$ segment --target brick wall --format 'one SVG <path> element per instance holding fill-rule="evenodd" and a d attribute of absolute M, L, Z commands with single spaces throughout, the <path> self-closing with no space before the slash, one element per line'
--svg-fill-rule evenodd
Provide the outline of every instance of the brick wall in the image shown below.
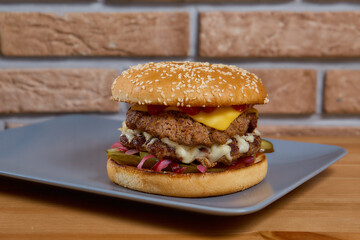
<path fill-rule="evenodd" d="M 360 4 L 355 1 L 309 1 L 305 0 L 271 1 L 204 1 L 148 1 L 105 0 L 91 1 L 43 1 L 22 1 L 0 2 L 0 130 L 22 126 L 63 114 L 75 113 L 94 114 L 121 119 L 126 111 L 126 105 L 109 101 L 111 82 L 116 75 L 130 66 L 151 61 L 178 60 L 203 61 L 231 64 L 250 70 L 260 76 L 268 89 L 270 101 L 269 105 L 257 107 L 261 111 L 260 130 L 266 135 L 360 135 Z"/>

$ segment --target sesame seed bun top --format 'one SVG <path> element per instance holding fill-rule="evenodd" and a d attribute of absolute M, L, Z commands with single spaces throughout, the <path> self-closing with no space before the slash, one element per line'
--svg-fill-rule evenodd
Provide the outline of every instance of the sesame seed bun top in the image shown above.
<path fill-rule="evenodd" d="M 247 104 L 263 104 L 268 102 L 266 90 L 260 79 L 255 75 L 245 70 L 232 66 L 220 64 L 214 64 L 198 62 L 166 62 L 152 63 L 138 65 L 127 70 L 114 80 L 112 87 L 112 95 L 114 100 L 131 103 L 159 105 L 180 106 L 192 107 L 195 106 L 207 106 L 211 107 Z"/>

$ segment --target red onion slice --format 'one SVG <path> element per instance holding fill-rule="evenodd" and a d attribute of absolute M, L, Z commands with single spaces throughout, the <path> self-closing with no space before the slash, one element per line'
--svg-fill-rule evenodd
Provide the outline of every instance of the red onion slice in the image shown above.
<path fill-rule="evenodd" d="M 245 167 L 249 165 L 250 164 L 254 163 L 255 159 L 253 156 L 246 156 L 248 157 L 243 157 L 239 159 L 232 163 L 232 164 L 228 169 L 228 170 L 233 169 L 239 168 L 241 167 Z"/>
<path fill-rule="evenodd" d="M 137 166 L 137 168 L 141 170 L 143 165 L 147 159 L 151 158 L 155 158 L 155 156 L 151 154 L 150 154 L 146 156 L 139 162 L 139 164 Z"/>
<path fill-rule="evenodd" d="M 174 173 L 183 173 L 186 169 L 188 167 L 184 167 L 180 168 L 180 165 L 176 162 L 172 162 L 170 165 L 171 168 Z"/>
<path fill-rule="evenodd" d="M 138 153 L 139 151 L 135 149 L 130 149 L 132 150 L 128 150 L 124 153 L 127 155 L 132 155 Z"/>
<path fill-rule="evenodd" d="M 116 148 L 120 146 L 124 146 L 120 143 L 120 141 L 116 142 L 110 147 L 112 148 Z"/>
<path fill-rule="evenodd" d="M 116 148 L 121 151 L 124 152 L 128 151 L 128 148 L 127 148 L 120 143 L 120 141 L 115 143 L 110 147 L 112 148 Z"/>
<path fill-rule="evenodd" d="M 250 164 L 254 163 L 255 159 L 253 156 L 247 156 L 249 157 L 245 157 L 241 160 L 246 164 Z"/>
<path fill-rule="evenodd" d="M 202 165 L 197 165 L 197 168 L 200 172 L 205 173 L 207 169 L 207 167 Z"/>
<path fill-rule="evenodd" d="M 171 168 L 174 173 L 178 173 L 180 170 L 180 165 L 178 163 L 174 162 L 173 161 L 170 165 Z"/>
<path fill-rule="evenodd" d="M 152 170 L 156 171 L 157 172 L 158 172 L 165 168 L 171 163 L 173 162 L 170 160 L 164 159 L 159 161 L 153 166 Z"/>

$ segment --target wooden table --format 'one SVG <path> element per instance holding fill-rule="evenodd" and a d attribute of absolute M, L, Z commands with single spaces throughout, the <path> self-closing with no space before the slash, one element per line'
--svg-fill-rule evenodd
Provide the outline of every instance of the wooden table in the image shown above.
<path fill-rule="evenodd" d="M 228 217 L 210 216 L 144 204 L 53 187 L 4 177 L 0 177 L 0 239 L 131 239 L 203 239 L 215 236 L 221 239 L 325 239 L 360 239 L 360 137 L 283 137 L 283 139 L 338 145 L 344 147 L 349 151 L 348 155 L 326 170 L 274 203 L 259 212 L 244 216 Z"/>

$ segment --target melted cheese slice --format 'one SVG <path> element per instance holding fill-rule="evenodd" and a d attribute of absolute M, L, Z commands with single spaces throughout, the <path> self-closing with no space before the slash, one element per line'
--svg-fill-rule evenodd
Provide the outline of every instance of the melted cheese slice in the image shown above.
<path fill-rule="evenodd" d="M 226 130 L 229 126 L 242 112 L 234 109 L 231 107 L 218 107 L 220 108 L 216 108 L 213 112 L 209 113 L 201 112 L 199 114 L 193 115 L 188 115 L 196 121 L 197 121 L 205 125 L 218 130 L 222 130 L 222 131 Z M 147 106 L 145 105 L 140 105 L 136 104 L 131 107 L 132 110 L 141 111 L 147 111 Z M 168 107 L 164 110 L 167 111 L 180 111 L 180 109 L 176 107 Z"/>
<path fill-rule="evenodd" d="M 226 130 L 229 126 L 242 112 L 236 110 L 231 107 L 218 107 L 220 108 L 216 108 L 213 112 L 209 113 L 201 112 L 199 114 L 191 116 L 189 115 L 190 117 L 199 122 L 202 123 L 207 126 L 214 128 L 218 130 Z"/>

